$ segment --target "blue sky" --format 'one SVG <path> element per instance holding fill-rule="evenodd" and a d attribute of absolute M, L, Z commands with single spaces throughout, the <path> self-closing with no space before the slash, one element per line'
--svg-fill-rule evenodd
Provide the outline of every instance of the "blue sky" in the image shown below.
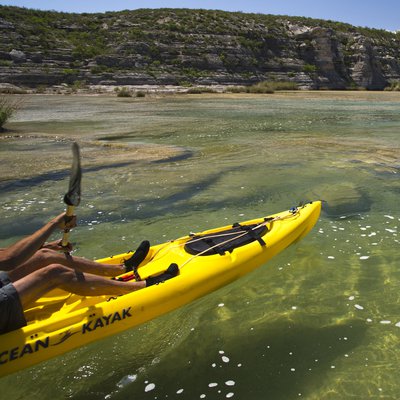
<path fill-rule="evenodd" d="M 202 1 L 186 0 L 157 0 L 86 0 L 0 0 L 0 5 L 11 5 L 37 9 L 73 12 L 94 12 L 115 11 L 127 9 L 168 7 L 169 8 L 193 8 L 214 9 L 271 14 L 278 14 L 327 19 L 349 23 L 358 26 L 365 26 L 382 29 L 392 30 L 400 30 L 400 0 L 333 0 L 329 1 L 319 0 L 228 0 L 215 1 L 207 0 Z"/>

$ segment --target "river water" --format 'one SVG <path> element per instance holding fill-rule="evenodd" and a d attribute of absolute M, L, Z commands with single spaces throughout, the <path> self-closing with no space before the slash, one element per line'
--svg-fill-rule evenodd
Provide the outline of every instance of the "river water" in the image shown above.
<path fill-rule="evenodd" d="M 72 139 L 80 142 L 84 175 L 82 201 L 77 210 L 79 225 L 71 234 L 77 255 L 99 258 L 133 249 L 145 238 L 156 244 L 191 232 L 279 212 L 307 200 L 325 199 L 320 221 L 308 236 L 253 273 L 189 305 L 136 328 L 72 352 L 0 380 L 2 399 L 42 398 L 95 399 L 333 399 L 400 398 L 398 371 L 400 363 L 400 292 L 399 237 L 400 211 L 400 95 L 395 93 L 343 92 L 295 93 L 250 96 L 244 95 L 183 96 L 139 99 L 95 96 L 25 96 L 22 107 L 0 138 L 0 219 L 0 247 L 7 246 L 63 210 L 62 198 L 68 186 Z"/>

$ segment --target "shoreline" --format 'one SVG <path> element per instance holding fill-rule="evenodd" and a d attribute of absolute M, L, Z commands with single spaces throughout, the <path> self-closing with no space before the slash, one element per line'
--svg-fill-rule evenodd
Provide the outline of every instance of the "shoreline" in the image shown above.
<path fill-rule="evenodd" d="M 50 95 L 99 96 L 143 98 L 147 97 L 156 98 L 179 95 L 208 95 L 212 96 L 219 95 L 237 95 L 240 97 L 248 95 L 253 96 L 262 95 L 297 94 L 301 96 L 303 94 L 312 94 L 316 96 L 333 95 L 341 94 L 354 96 L 356 94 L 361 95 L 366 93 L 371 94 L 380 94 L 384 93 L 396 95 L 400 91 L 392 90 L 368 90 L 364 89 L 348 90 L 321 90 L 303 89 L 291 90 L 287 89 L 281 90 L 277 89 L 270 93 L 251 93 L 230 91 L 229 89 L 237 86 L 230 85 L 197 85 L 189 86 L 167 85 L 91 85 L 76 88 L 66 84 L 51 86 L 43 88 L 23 88 L 7 83 L 0 83 L 0 95 Z M 129 95 L 123 96 L 117 96 L 120 91 L 125 91 Z M 243 86 L 237 85 L 238 88 Z"/>

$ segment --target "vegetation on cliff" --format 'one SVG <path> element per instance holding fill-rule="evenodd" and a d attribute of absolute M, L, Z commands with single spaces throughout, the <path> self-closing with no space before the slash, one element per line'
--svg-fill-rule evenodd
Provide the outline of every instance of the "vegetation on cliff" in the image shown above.
<path fill-rule="evenodd" d="M 208 10 L 168 9 L 149 9 L 91 14 L 73 14 L 50 11 L 41 11 L 0 5 L 0 81 L 31 86 L 82 82 L 86 83 L 127 85 L 132 84 L 234 84 L 249 85 L 262 81 L 292 81 L 304 87 L 319 88 L 345 88 L 349 87 L 382 88 L 399 79 L 400 69 L 400 34 L 354 26 L 338 22 L 306 18 Z"/>

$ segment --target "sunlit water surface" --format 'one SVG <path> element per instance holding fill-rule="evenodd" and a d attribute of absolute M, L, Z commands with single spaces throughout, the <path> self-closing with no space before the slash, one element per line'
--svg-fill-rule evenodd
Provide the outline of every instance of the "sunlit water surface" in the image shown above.
<path fill-rule="evenodd" d="M 250 275 L 198 301 L 148 323 L 0 380 L 1 398 L 8 399 L 42 398 L 101 399 L 333 399 L 400 398 L 400 268 L 399 261 L 400 187 L 399 170 L 400 95 L 392 93 L 297 93 L 264 97 L 192 96 L 142 100 L 107 97 L 78 97 L 46 96 L 26 97 L 23 106 L 0 141 L 0 219 L 0 244 L 1 248 L 17 240 L 63 209 L 62 197 L 68 185 L 71 139 L 81 142 L 84 173 L 82 201 L 77 211 L 80 226 L 71 233 L 77 254 L 94 259 L 134 249 L 144 238 L 156 243 L 201 230 L 285 210 L 305 200 L 326 199 L 322 216 L 313 231 L 305 238 Z"/>

